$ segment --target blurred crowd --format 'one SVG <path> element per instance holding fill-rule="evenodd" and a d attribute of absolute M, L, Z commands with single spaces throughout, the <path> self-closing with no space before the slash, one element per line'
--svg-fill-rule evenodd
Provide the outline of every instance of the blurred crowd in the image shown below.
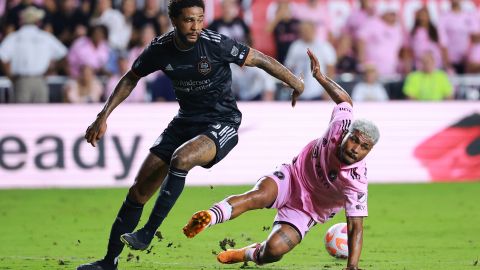
<path fill-rule="evenodd" d="M 343 84 L 355 101 L 384 101 L 393 99 L 440 100 L 457 98 L 450 77 L 457 75 L 480 73 L 480 17 L 475 9 L 465 8 L 462 0 L 450 0 L 448 9 L 433 20 L 428 5 L 419 7 L 415 14 L 413 27 L 408 28 L 400 21 L 398 6 L 389 4 L 377 5 L 375 0 L 359 0 L 345 22 L 335 34 L 332 30 L 332 19 L 321 0 L 290 1 L 286 0 L 272 0 L 266 13 L 264 31 L 272 36 L 275 48 L 275 58 L 297 75 L 305 77 L 305 91 L 301 98 L 305 100 L 321 100 L 327 98 L 323 89 L 310 75 L 310 64 L 305 50 L 309 48 L 318 56 L 323 71 Z M 60 101 L 74 103 L 103 102 L 113 90 L 120 77 L 129 69 L 135 59 L 153 38 L 173 30 L 166 11 L 168 0 L 0 0 L 0 45 L 1 75 L 11 80 L 14 95 L 8 101 L 20 103 L 39 103 L 52 102 L 47 76 L 56 75 L 68 78 L 61 86 Z M 289 92 L 262 70 L 255 68 L 242 68 L 232 65 L 233 82 L 232 87 L 239 100 L 283 100 L 289 98 Z M 222 0 L 217 17 L 207 21 L 204 26 L 254 47 L 255 42 L 251 27 L 254 21 L 247 19 L 254 1 Z M 171 81 L 159 71 L 142 79 L 126 102 L 174 101 L 175 97 Z"/>

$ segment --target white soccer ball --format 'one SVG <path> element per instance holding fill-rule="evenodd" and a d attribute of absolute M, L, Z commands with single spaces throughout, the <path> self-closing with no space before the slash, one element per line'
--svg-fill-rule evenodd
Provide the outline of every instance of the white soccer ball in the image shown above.
<path fill-rule="evenodd" d="M 337 223 L 329 228 L 325 235 L 324 240 L 325 246 L 328 253 L 332 256 L 338 258 L 346 259 L 348 256 L 348 244 L 347 223 Z"/>

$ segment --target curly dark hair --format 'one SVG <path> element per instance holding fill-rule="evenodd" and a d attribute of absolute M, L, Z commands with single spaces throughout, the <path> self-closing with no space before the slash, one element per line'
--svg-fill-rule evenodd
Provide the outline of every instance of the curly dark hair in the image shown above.
<path fill-rule="evenodd" d="M 170 18 L 175 18 L 179 15 L 180 15 L 182 9 L 192 7 L 201 7 L 204 11 L 205 9 L 205 5 L 203 0 L 171 0 L 169 1 L 168 10 L 168 14 Z"/>

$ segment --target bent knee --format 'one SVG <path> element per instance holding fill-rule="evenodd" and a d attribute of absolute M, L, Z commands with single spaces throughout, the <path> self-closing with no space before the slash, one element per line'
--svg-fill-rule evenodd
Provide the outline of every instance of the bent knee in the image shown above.
<path fill-rule="evenodd" d="M 195 165 L 191 163 L 193 163 L 188 156 L 180 153 L 174 153 L 170 162 L 170 166 L 181 170 L 189 171 Z"/>
<path fill-rule="evenodd" d="M 149 200 L 152 195 L 151 192 L 148 192 L 139 187 L 139 185 L 135 184 L 129 188 L 128 197 L 132 200 L 138 203 L 144 204 Z"/>

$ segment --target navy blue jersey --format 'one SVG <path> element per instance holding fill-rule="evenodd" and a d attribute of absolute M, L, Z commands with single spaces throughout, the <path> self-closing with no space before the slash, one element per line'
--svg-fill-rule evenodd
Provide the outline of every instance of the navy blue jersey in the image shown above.
<path fill-rule="evenodd" d="M 249 51 L 248 47 L 214 31 L 203 29 L 194 47 L 188 50 L 179 50 L 174 41 L 175 35 L 174 30 L 154 39 L 151 43 L 133 63 L 132 72 L 141 77 L 161 69 L 172 81 L 176 97 L 181 107 L 176 117 L 190 121 L 204 123 L 214 123 L 219 122 L 232 124 L 238 127 L 241 121 L 241 114 L 237 107 L 231 88 L 232 79 L 230 63 L 234 63 L 243 66 Z"/>

